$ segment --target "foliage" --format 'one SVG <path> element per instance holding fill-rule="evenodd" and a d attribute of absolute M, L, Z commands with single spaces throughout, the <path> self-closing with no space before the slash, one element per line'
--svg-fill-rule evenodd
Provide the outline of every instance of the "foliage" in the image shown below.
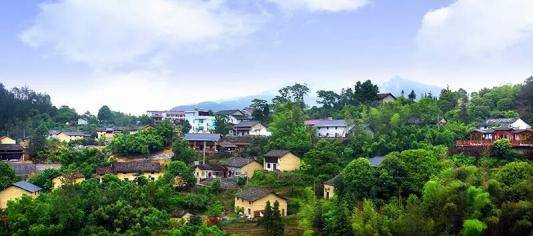
<path fill-rule="evenodd" d="M 41 124 L 35 131 L 33 135 L 32 136 L 29 147 L 29 154 L 34 157 L 37 157 L 38 153 L 44 151 L 45 147 L 46 139 L 48 135 L 48 130 L 45 124 Z"/>
<path fill-rule="evenodd" d="M 511 142 L 507 139 L 501 139 L 494 141 L 492 152 L 493 152 L 493 156 L 501 158 L 505 158 L 510 154 L 512 150 L 512 146 Z"/>
<path fill-rule="evenodd" d="M 252 117 L 256 120 L 260 121 L 262 123 L 266 124 L 270 122 L 270 106 L 266 100 L 258 99 L 254 99 L 251 104 L 250 107 L 254 109 L 252 113 Z"/>
<path fill-rule="evenodd" d="M 173 134 L 173 130 L 172 125 L 166 121 L 164 122 L 160 122 L 154 127 L 139 131 L 133 134 L 122 134 L 116 135 L 110 143 L 109 148 L 114 154 L 121 155 L 147 155 L 164 149 L 172 142 Z"/>
<path fill-rule="evenodd" d="M 222 115 L 219 114 L 215 115 L 215 123 L 214 121 L 215 128 L 214 132 L 219 134 L 226 135 L 228 134 L 230 130 L 232 130 L 233 125 L 229 122 L 229 119 L 227 115 Z"/>
<path fill-rule="evenodd" d="M 175 188 L 180 190 L 184 190 L 192 188 L 196 182 L 196 178 L 195 177 L 192 169 L 182 161 L 172 161 L 165 166 L 165 171 L 164 175 L 159 180 L 165 183 L 170 184 Z"/>
<path fill-rule="evenodd" d="M 60 175 L 60 171 L 56 169 L 47 169 L 37 174 L 30 177 L 29 182 L 35 185 L 40 187 L 45 191 L 49 191 L 53 188 L 53 184 L 52 179 Z"/>
<path fill-rule="evenodd" d="M 196 154 L 195 150 L 190 147 L 189 142 L 181 138 L 178 138 L 174 140 L 174 142 L 172 146 L 172 150 L 174 154 L 172 158 L 173 160 L 177 160 L 182 161 L 186 163 L 192 163 L 195 159 L 196 161 Z"/>
<path fill-rule="evenodd" d="M 270 123 L 269 128 L 273 135 L 269 139 L 267 146 L 268 149 L 288 149 L 296 152 L 296 154 L 301 154 L 307 151 L 311 146 L 311 134 L 304 125 L 305 115 L 301 107 L 294 103 L 287 103 L 278 105 L 274 114 L 272 123 Z"/>
<path fill-rule="evenodd" d="M 3 173 L 1 174 L 0 175 L 0 191 L 11 185 L 11 184 L 17 180 L 15 173 L 11 168 L 9 165 L 0 162 L 0 173 Z"/>
<path fill-rule="evenodd" d="M 278 236 L 283 235 L 284 229 L 284 225 L 281 219 L 281 214 L 279 208 L 279 202 L 277 201 L 274 202 L 273 207 L 271 207 L 271 202 L 267 201 L 265 208 L 263 212 L 263 217 L 259 220 L 258 224 L 262 226 L 265 230 L 267 235 Z"/>

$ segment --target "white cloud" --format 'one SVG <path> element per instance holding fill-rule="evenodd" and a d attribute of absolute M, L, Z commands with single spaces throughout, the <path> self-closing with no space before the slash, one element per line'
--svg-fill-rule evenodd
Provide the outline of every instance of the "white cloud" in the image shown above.
<path fill-rule="evenodd" d="M 289 11 L 301 10 L 305 10 L 313 12 L 333 12 L 348 11 L 355 10 L 369 3 L 369 0 L 266 0 L 279 5 L 283 9 Z"/>
<path fill-rule="evenodd" d="M 421 27 L 417 36 L 417 43 L 421 52 L 432 56 L 476 58 L 498 55 L 513 47 L 533 39 L 533 1 L 529 0 L 458 0 L 449 6 L 430 11 L 424 16 Z"/>
<path fill-rule="evenodd" d="M 22 41 L 36 48 L 49 49 L 71 61 L 87 63 L 97 67 L 123 65 L 144 58 L 151 62 L 154 56 L 160 52 L 168 53 L 169 50 L 183 51 L 206 50 L 220 47 L 229 42 L 254 30 L 256 21 L 246 14 L 235 12 L 225 6 L 225 2 L 220 0 L 133 0 L 125 1 L 117 0 L 61 0 L 57 2 L 41 4 L 39 13 L 33 25 L 20 34 Z"/>

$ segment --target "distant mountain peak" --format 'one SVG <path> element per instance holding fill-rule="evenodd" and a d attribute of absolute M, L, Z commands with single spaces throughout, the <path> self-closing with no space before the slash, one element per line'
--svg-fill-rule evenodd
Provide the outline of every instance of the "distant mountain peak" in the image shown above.
<path fill-rule="evenodd" d="M 422 94 L 431 92 L 434 96 L 439 96 L 442 89 L 442 87 L 437 86 L 424 83 L 412 80 L 407 79 L 399 76 L 396 76 L 385 82 L 379 87 L 381 92 L 390 92 L 396 96 L 400 96 L 403 89 L 405 97 L 413 90 L 416 94 L 419 99 Z"/>

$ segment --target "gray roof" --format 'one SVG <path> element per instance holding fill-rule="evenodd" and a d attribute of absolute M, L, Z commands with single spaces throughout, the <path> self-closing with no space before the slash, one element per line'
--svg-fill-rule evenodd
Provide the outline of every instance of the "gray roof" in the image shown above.
<path fill-rule="evenodd" d="M 510 127 L 511 124 L 518 120 L 518 118 L 491 118 L 487 119 L 478 125 L 478 127 L 482 127 L 486 126 L 490 128 L 506 128 Z"/>
<path fill-rule="evenodd" d="M 217 142 L 220 140 L 221 136 L 220 134 L 212 133 L 214 134 L 208 133 L 187 133 L 186 135 L 185 133 L 184 139 L 188 141 L 206 141 Z"/>
<path fill-rule="evenodd" d="M 394 98 L 395 100 L 395 96 L 391 93 L 379 93 L 377 94 L 378 98 L 379 99 L 381 100 L 387 97 L 388 96 L 390 96 Z"/>
<path fill-rule="evenodd" d="M 317 124 L 313 126 L 318 127 L 346 127 L 346 121 L 344 120 L 319 120 Z"/>
<path fill-rule="evenodd" d="M 216 114 L 225 115 L 239 115 L 241 116 L 245 114 L 240 110 L 236 109 L 232 109 L 234 110 L 222 110 L 217 112 Z M 241 113 L 239 114 L 234 114 L 236 113 Z"/>
<path fill-rule="evenodd" d="M 240 168 L 247 165 L 248 164 L 255 161 L 255 160 L 248 158 L 237 157 L 233 157 L 222 161 L 222 163 L 223 165 L 232 167 L 236 167 Z"/>
<path fill-rule="evenodd" d="M 291 152 L 288 150 L 272 150 L 270 151 L 265 154 L 264 153 L 264 157 L 281 157 Z"/>
<path fill-rule="evenodd" d="M 374 167 L 376 167 L 383 161 L 385 157 L 383 156 L 376 156 L 372 158 L 370 158 L 369 162 L 370 160 L 370 165 Z"/>
<path fill-rule="evenodd" d="M 260 121 L 243 121 L 233 126 L 233 128 L 251 128 L 251 127 L 260 123 Z"/>
<path fill-rule="evenodd" d="M 221 171 L 226 171 L 226 168 L 224 166 L 216 164 L 212 164 L 206 163 L 207 164 L 202 164 L 197 166 L 200 170 L 204 170 Z"/>
<path fill-rule="evenodd" d="M 0 144 L 0 151 L 23 151 L 24 149 L 21 145 L 17 144 Z"/>
<path fill-rule="evenodd" d="M 27 191 L 31 193 L 33 193 L 37 192 L 41 190 L 41 188 L 28 182 L 24 181 L 20 181 L 18 182 L 12 184 L 12 185 Z"/>
<path fill-rule="evenodd" d="M 48 133 L 50 135 L 56 135 L 60 133 L 62 131 L 54 130 L 49 130 Z"/>
<path fill-rule="evenodd" d="M 117 162 L 113 163 L 112 168 L 113 172 L 116 173 L 128 173 L 149 172 L 159 172 L 163 169 L 162 168 L 159 162 L 143 161 L 133 161 L 129 162 Z"/>
<path fill-rule="evenodd" d="M 61 132 L 65 134 L 65 135 L 72 136 L 84 136 L 88 137 L 91 135 L 87 133 L 82 131 L 63 131 Z"/>
<path fill-rule="evenodd" d="M 334 177 L 324 182 L 324 184 L 330 185 L 333 186 L 336 180 L 336 179 L 340 178 L 340 174 L 338 175 L 337 175 Z"/>
<path fill-rule="evenodd" d="M 239 191 L 235 196 L 248 201 L 255 201 L 260 199 L 270 194 L 275 194 L 275 193 L 265 188 L 257 187 L 250 187 Z M 280 196 L 276 194 L 279 198 L 284 198 Z"/>

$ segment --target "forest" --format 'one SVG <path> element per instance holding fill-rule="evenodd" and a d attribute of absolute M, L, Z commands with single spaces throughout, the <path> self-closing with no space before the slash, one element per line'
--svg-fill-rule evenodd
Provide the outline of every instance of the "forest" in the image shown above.
<path fill-rule="evenodd" d="M 261 227 L 265 235 L 531 235 L 533 231 L 533 164 L 527 151 L 517 151 L 505 140 L 497 141 L 487 154 L 472 157 L 455 149 L 455 140 L 467 140 L 477 124 L 488 118 L 519 118 L 533 125 L 533 76 L 520 84 L 506 85 L 469 92 L 463 89 L 443 89 L 440 94 L 416 94 L 407 90 L 390 103 L 378 103 L 379 88 L 369 80 L 360 82 L 339 92 L 319 90 L 317 106 L 309 106 L 304 102 L 311 90 L 304 83 L 283 87 L 272 101 L 256 99 L 251 104 L 254 119 L 267 124 L 272 136 L 254 140 L 242 155 L 258 157 L 259 162 L 269 150 L 286 149 L 301 157 L 302 167 L 294 172 L 270 172 L 256 171 L 251 179 L 239 182 L 239 187 L 259 186 L 268 188 L 288 198 L 288 217 L 276 216 L 277 208 L 269 205 L 266 219 L 250 222 L 239 217 L 233 208 L 234 190 L 224 190 L 217 181 L 210 186 L 197 186 L 191 162 L 201 159 L 182 137 L 185 127 L 173 127 L 169 122 L 158 122 L 150 129 L 133 134 L 118 135 L 105 149 L 75 147 L 45 140 L 39 151 L 41 158 L 62 164 L 61 169 L 44 171 L 29 178 L 29 182 L 44 188 L 37 198 L 25 197 L 9 203 L 7 209 L 0 211 L 0 235 L 226 235 L 231 226 Z M 152 124 L 149 118 L 131 116 L 102 107 L 96 116 L 86 113 L 78 115 L 74 109 L 64 106 L 57 108 L 52 105 L 48 95 L 35 92 L 28 88 L 5 89 L 3 84 L 0 88 L 0 135 L 6 134 L 18 138 L 41 133 L 39 127 L 50 129 L 71 127 L 79 117 L 87 117 L 92 130 L 99 126 Z M 166 165 L 162 177 L 155 181 L 140 177 L 133 181 L 123 181 L 111 174 L 104 175 L 101 182 L 90 178 L 98 167 L 107 166 L 114 162 L 109 156 L 145 156 L 165 149 L 173 149 L 172 161 Z M 304 124 L 304 120 L 325 118 L 345 119 L 353 128 L 346 139 L 319 139 L 314 136 L 315 131 Z M 58 173 L 82 173 L 88 179 L 79 184 L 52 189 L 52 180 Z M 0 190 L 19 179 L 6 164 L 0 163 Z M 323 182 L 334 179 L 335 193 L 333 199 L 323 199 Z M 176 220 L 170 214 L 176 209 L 183 209 L 195 214 L 188 222 Z M 227 122 L 219 117 L 216 130 L 227 130 Z M 385 156 L 378 166 L 371 165 L 369 158 Z"/>

